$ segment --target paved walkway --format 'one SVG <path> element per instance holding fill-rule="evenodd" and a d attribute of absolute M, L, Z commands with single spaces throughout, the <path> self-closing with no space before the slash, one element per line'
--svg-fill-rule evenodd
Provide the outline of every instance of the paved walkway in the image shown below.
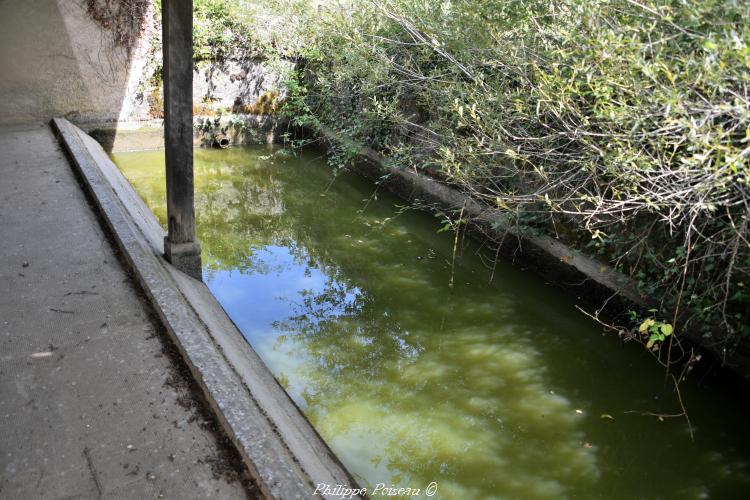
<path fill-rule="evenodd" d="M 27 499 L 110 498 L 228 499 L 254 497 L 251 486 L 241 480 L 238 457 L 222 442 L 223 437 L 195 398 L 182 366 L 106 236 L 48 126 L 0 127 L 0 498 Z"/>

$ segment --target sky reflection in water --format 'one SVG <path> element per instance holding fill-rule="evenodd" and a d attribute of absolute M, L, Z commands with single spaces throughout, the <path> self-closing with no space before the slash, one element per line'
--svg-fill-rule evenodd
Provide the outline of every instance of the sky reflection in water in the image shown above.
<path fill-rule="evenodd" d="M 437 222 L 424 214 L 400 211 L 394 198 L 382 193 L 374 200 L 374 186 L 346 172 L 333 179 L 331 172 L 312 151 L 296 158 L 265 147 L 222 151 L 196 150 L 196 204 L 206 283 L 260 355 L 331 446 L 364 486 L 380 482 L 422 488 L 432 481 L 439 482 L 439 498 L 702 498 L 706 496 L 731 498 L 748 485 L 748 437 L 742 411 L 715 387 L 708 391 L 695 385 L 685 389 L 699 435 L 691 443 L 683 420 L 663 421 L 623 412 L 628 410 L 675 412 L 674 399 L 660 387 L 663 375 L 655 364 L 637 350 L 602 337 L 599 329 L 574 309 L 572 301 L 537 278 L 505 264 L 498 264 L 493 285 L 473 243 L 463 243 L 455 271 L 455 287 L 450 287 L 453 235 L 437 233 Z M 164 222 L 163 152 L 117 154 L 117 163 L 158 216 Z"/>

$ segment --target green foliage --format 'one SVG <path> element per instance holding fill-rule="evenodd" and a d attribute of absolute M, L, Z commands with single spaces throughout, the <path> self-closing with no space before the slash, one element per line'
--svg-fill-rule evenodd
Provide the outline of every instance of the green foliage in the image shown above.
<path fill-rule="evenodd" d="M 239 59 L 248 59 L 262 56 L 264 52 L 261 40 L 253 36 L 254 31 L 246 17 L 238 15 L 239 12 L 245 12 L 248 8 L 242 0 L 193 0 L 193 7 L 194 12 L 193 21 L 193 36 L 194 58 L 195 62 L 204 61 L 223 61 L 230 58 Z M 160 19 L 162 9 L 161 0 L 153 0 L 156 16 Z M 118 0 L 123 1 L 147 3 L 148 0 Z"/>
<path fill-rule="evenodd" d="M 646 348 L 651 349 L 658 342 L 662 342 L 673 333 L 673 328 L 671 324 L 661 322 L 651 318 L 649 318 L 641 323 L 638 330 L 640 334 L 647 337 Z"/>
<path fill-rule="evenodd" d="M 263 4 L 265 15 L 283 19 L 273 36 L 279 53 L 297 58 L 297 70 L 289 76 L 286 112 L 295 124 L 333 129 L 342 139 L 333 160 L 345 166 L 360 146 L 369 146 L 406 165 L 458 186 L 478 200 L 508 212 L 511 218 L 598 254 L 638 280 L 644 293 L 661 298 L 663 311 L 679 309 L 681 322 L 701 323 L 707 336 L 722 331 L 721 340 L 731 347 L 749 333 L 750 302 L 744 287 L 750 277 L 750 97 L 750 4 L 737 0 L 562 0 L 413 1 L 399 0 L 312 3 L 301 0 L 277 0 Z"/>
<path fill-rule="evenodd" d="M 194 60 L 199 61 L 205 60 L 220 61 L 231 58 L 250 58 L 258 55 L 257 47 L 252 37 L 252 32 L 245 23 L 238 19 L 236 13 L 240 6 L 239 0 L 194 0 L 194 21 L 193 32 Z"/>

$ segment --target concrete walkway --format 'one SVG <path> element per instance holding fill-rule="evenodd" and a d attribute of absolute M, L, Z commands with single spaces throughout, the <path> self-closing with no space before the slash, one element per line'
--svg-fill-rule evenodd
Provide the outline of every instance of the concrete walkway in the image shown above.
<path fill-rule="evenodd" d="M 230 499 L 256 497 L 252 485 L 245 481 L 241 463 L 200 402 L 193 397 L 193 389 L 182 364 L 113 249 L 48 126 L 0 127 L 0 498 L 25 499 L 110 498 Z"/>

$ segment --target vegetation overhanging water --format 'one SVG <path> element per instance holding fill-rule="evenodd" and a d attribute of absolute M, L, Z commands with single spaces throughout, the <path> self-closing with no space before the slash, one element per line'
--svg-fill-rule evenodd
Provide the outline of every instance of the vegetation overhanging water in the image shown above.
<path fill-rule="evenodd" d="M 685 421 L 646 415 L 678 413 L 677 402 L 662 382 L 665 375 L 643 350 L 603 336 L 600 328 L 575 310 L 574 301 L 532 274 L 500 261 L 494 266 L 477 243 L 462 239 L 454 259 L 454 234 L 439 232 L 434 218 L 402 208 L 397 200 L 350 172 L 335 176 L 314 150 L 293 156 L 274 148 L 254 147 L 228 150 L 196 150 L 196 207 L 206 282 L 240 330 L 363 487 L 382 483 L 419 489 L 437 481 L 439 498 L 738 498 L 750 485 L 750 439 L 741 402 L 709 378 L 689 380 L 682 388 L 696 433 L 692 441 Z M 115 154 L 119 166 L 162 223 L 165 219 L 163 151 Z"/>

